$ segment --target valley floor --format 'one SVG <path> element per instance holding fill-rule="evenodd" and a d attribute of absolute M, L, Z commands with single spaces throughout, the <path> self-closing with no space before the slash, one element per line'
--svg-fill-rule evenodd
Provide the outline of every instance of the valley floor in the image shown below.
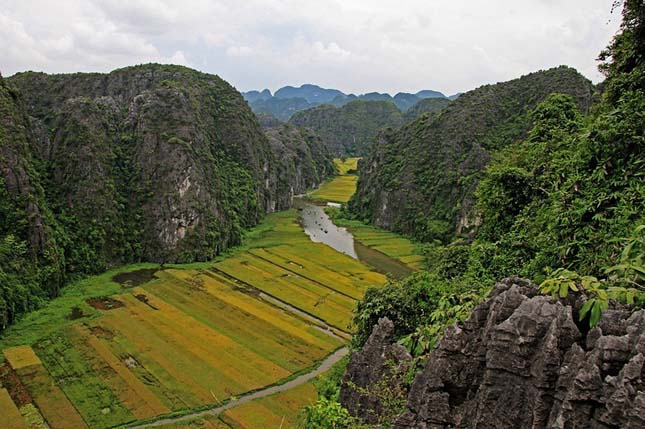
<path fill-rule="evenodd" d="M 315 401 L 317 394 L 310 380 L 319 364 L 335 351 L 342 349 L 351 335 L 350 323 L 355 305 L 368 287 L 383 285 L 388 279 L 368 266 L 321 243 L 311 242 L 300 226 L 296 209 L 268 215 L 264 222 L 249 233 L 244 244 L 213 262 L 182 265 L 141 264 L 122 268 L 76 282 L 64 289 L 62 296 L 5 331 L 0 338 L 4 361 L 0 371 L 0 422 L 18 428 L 71 428 L 129 427 L 157 421 L 165 428 L 178 427 L 224 428 L 295 427 L 299 409 Z M 414 244 L 392 234 L 354 224 L 353 228 L 367 244 L 414 267 Z M 257 399 L 238 405 L 239 398 L 258 390 Z M 294 380 L 287 390 L 270 388 Z M 229 402 L 238 406 L 225 410 L 219 407 Z M 210 409 L 210 414 L 198 416 L 198 412 Z M 212 410 L 222 410 L 217 417 Z"/>
<path fill-rule="evenodd" d="M 340 175 L 331 178 L 319 186 L 319 188 L 309 193 L 308 197 L 316 201 L 320 201 L 338 203 L 344 203 L 348 202 L 352 195 L 355 193 L 358 179 L 357 172 L 359 158 L 348 158 L 344 160 L 336 159 L 335 163 Z"/>

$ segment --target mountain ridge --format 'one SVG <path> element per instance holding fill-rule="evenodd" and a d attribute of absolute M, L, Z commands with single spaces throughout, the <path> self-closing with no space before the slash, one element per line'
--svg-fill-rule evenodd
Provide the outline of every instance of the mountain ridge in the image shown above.
<path fill-rule="evenodd" d="M 391 101 L 403 112 L 422 100 L 429 98 L 454 99 L 458 94 L 449 97 L 438 91 L 432 90 L 421 90 L 415 93 L 399 92 L 393 96 L 388 93 L 371 92 L 357 95 L 352 93 L 348 94 L 336 89 L 330 89 L 311 84 L 304 84 L 299 87 L 287 86 L 278 89 L 272 95 L 270 90 L 266 89 L 261 91 L 253 90 L 241 93 L 255 113 L 268 113 L 283 121 L 287 121 L 295 112 L 308 109 L 323 104 L 329 104 L 339 107 L 356 100 L 385 101 Z"/>

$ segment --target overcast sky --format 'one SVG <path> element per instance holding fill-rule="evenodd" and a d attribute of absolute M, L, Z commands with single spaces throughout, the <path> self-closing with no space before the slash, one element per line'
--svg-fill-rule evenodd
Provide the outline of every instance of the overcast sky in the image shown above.
<path fill-rule="evenodd" d="M 610 14 L 612 0 L 242 0 L 0 0 L 0 70 L 5 77 L 24 69 L 49 72 L 106 71 L 129 65 L 151 62 L 183 64 L 205 72 L 218 74 L 241 91 L 313 83 L 350 92 L 415 92 L 421 89 L 436 89 L 448 94 L 514 78 L 529 72 L 564 64 L 574 67 L 596 83 L 603 77 L 597 72 L 595 58 L 617 30 L 620 23 L 620 11 Z"/>

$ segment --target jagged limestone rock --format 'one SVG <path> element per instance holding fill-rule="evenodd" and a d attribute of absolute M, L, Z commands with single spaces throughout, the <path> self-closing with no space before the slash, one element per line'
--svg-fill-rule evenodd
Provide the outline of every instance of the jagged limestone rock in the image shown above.
<path fill-rule="evenodd" d="M 537 288 L 526 280 L 513 276 L 497 284 L 488 298 L 477 307 L 466 321 L 448 328 L 425 364 L 423 371 L 416 376 L 408 394 L 406 410 L 393 421 L 396 428 L 645 428 L 645 310 L 633 311 L 616 304 L 604 314 L 598 326 L 590 330 L 586 321 L 578 322 L 578 313 L 586 298 L 578 295 L 559 300 L 537 294 Z M 385 340 L 380 340 L 377 347 L 364 348 L 353 361 L 370 363 L 389 347 Z M 346 394 L 340 400 L 355 415 L 364 417 L 375 413 L 365 408 L 352 407 L 358 397 Z M 351 383 L 358 374 L 358 381 L 365 380 L 364 375 L 348 367 L 346 382 Z M 370 375 L 369 379 L 378 379 L 379 373 Z M 371 366 L 377 372 L 379 365 Z"/>
<path fill-rule="evenodd" d="M 360 352 L 352 354 L 341 385 L 340 400 L 347 409 L 354 415 L 361 416 L 367 423 L 377 423 L 386 411 L 387 405 L 383 403 L 385 397 L 378 394 L 382 392 L 388 392 L 389 399 L 403 391 L 403 378 L 412 365 L 412 358 L 405 348 L 397 344 L 392 344 L 392 335 L 394 331 L 393 323 L 388 318 L 382 318 L 374 327 L 372 333 Z"/>

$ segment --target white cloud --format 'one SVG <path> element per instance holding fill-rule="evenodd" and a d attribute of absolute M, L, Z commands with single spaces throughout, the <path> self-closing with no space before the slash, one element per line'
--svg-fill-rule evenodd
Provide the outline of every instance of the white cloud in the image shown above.
<path fill-rule="evenodd" d="M 231 46 L 227 48 L 226 53 L 228 56 L 235 57 L 244 57 L 253 55 L 253 49 L 249 47 L 245 46 Z"/>
<path fill-rule="evenodd" d="M 153 61 L 193 65 L 204 71 L 218 74 L 242 90 L 311 82 L 354 92 L 379 91 L 413 91 L 428 88 L 450 93 L 509 79 L 533 71 L 563 64 L 571 65 L 593 80 L 601 80 L 594 61 L 598 53 L 610 40 L 620 21 L 619 13 L 610 14 L 612 0 L 540 0 L 475 2 L 464 0 L 408 0 L 401 2 L 386 0 L 334 0 L 330 1 L 264 0 L 0 0 L 0 66 L 5 75 L 30 68 L 52 72 L 105 71 L 128 65 Z"/>

